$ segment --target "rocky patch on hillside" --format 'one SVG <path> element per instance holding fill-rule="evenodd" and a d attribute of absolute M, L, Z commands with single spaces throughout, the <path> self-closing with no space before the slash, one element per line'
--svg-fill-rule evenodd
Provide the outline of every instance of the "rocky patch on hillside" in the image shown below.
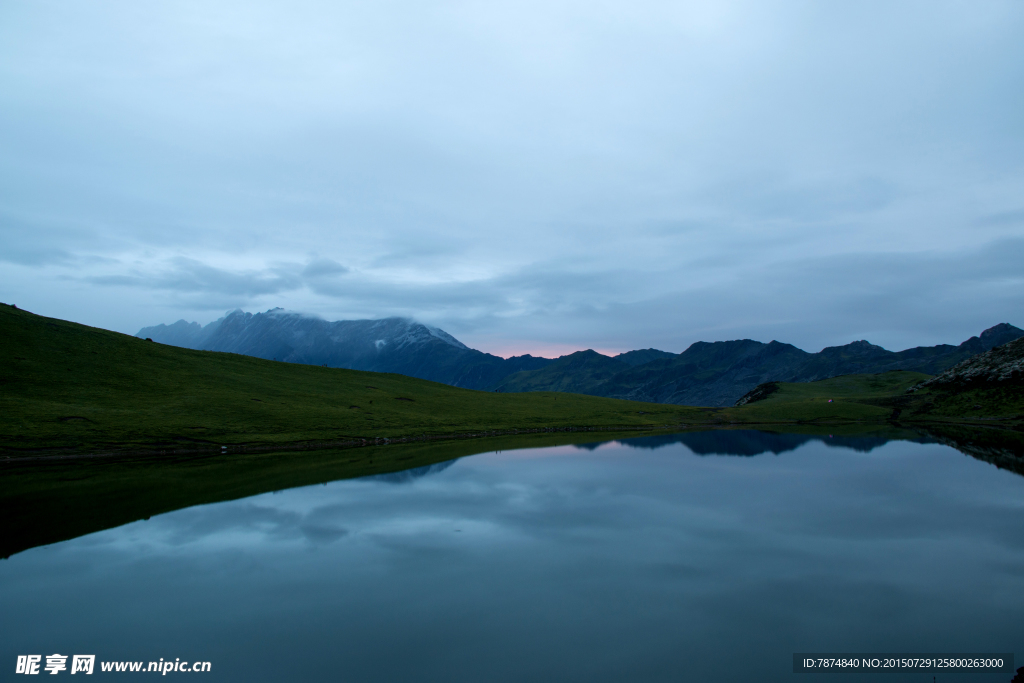
<path fill-rule="evenodd" d="M 1024 385 L 1024 336 L 979 354 L 960 363 L 940 374 L 909 389 L 908 394 L 927 387 L 957 390 L 986 386 L 1019 384 Z"/>
<path fill-rule="evenodd" d="M 766 399 L 771 395 L 779 390 L 779 386 L 778 382 L 768 382 L 759 385 L 736 401 L 734 406 L 738 407 Z"/>

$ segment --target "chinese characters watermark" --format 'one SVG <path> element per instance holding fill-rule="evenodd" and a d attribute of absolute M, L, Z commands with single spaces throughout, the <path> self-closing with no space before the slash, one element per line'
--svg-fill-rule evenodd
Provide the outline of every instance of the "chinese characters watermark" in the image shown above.
<path fill-rule="evenodd" d="M 139 661 L 100 661 L 100 672 L 153 672 L 165 675 L 170 672 L 210 672 L 212 664 L 207 661 L 184 662 L 179 658 L 165 660 L 162 658 L 158 661 L 143 662 Z M 68 655 L 55 653 L 45 656 L 45 666 L 42 666 L 44 657 L 40 655 L 17 655 L 15 674 L 36 675 L 44 672 L 52 676 L 68 670 Z M 76 655 L 71 656 L 70 674 L 82 673 L 89 675 L 95 673 L 96 655 Z"/>

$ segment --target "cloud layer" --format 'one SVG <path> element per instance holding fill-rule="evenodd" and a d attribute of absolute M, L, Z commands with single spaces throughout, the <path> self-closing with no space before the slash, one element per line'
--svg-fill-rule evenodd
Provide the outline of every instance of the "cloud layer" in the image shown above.
<path fill-rule="evenodd" d="M 15 1 L 0 8 L 0 297 L 48 315 L 126 331 L 183 317 L 207 322 L 228 309 L 282 306 L 335 318 L 409 315 L 444 328 L 472 346 L 498 352 L 659 347 L 677 352 L 696 339 L 779 338 L 810 350 L 863 337 L 892 348 L 961 340 L 998 321 L 1021 324 L 1024 230 L 1024 7 L 1010 0 L 978 7 L 952 3 L 861 3 L 851 8 L 799 3 L 378 3 L 164 3 L 155 8 L 117 1 L 84 7 Z"/>

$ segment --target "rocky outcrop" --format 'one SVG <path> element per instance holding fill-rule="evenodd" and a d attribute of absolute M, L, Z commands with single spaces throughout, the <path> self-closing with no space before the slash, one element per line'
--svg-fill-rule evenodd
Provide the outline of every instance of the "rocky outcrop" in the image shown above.
<path fill-rule="evenodd" d="M 738 407 L 766 399 L 771 395 L 779 390 L 779 386 L 778 382 L 768 382 L 759 385 L 736 401 L 733 407 Z"/>
<path fill-rule="evenodd" d="M 909 389 L 907 393 L 912 393 L 920 389 L 928 387 L 958 390 L 977 387 L 1013 384 L 1024 384 L 1024 337 L 991 349 L 960 363 L 940 374 Z"/>

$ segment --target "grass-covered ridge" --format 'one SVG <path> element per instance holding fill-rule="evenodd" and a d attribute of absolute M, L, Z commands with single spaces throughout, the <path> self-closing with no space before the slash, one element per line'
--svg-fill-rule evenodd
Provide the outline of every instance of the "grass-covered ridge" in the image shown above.
<path fill-rule="evenodd" d="M 0 451 L 8 456 L 39 451 L 95 452 L 105 450 L 131 450 L 214 447 L 223 444 L 278 444 L 454 434 L 493 430 L 583 427 L 636 428 L 669 426 L 706 419 L 699 409 L 550 392 L 514 394 L 473 391 L 403 376 L 275 362 L 235 354 L 187 350 L 34 314 L 0 304 Z"/>
<path fill-rule="evenodd" d="M 744 405 L 726 411 L 733 420 L 772 422 L 798 420 L 805 422 L 847 420 L 882 421 L 889 418 L 894 410 L 885 401 L 905 392 L 911 387 L 931 377 L 927 374 L 905 371 L 894 371 L 879 374 L 845 375 L 820 381 L 800 383 L 772 383 L 760 386 L 749 394 L 754 400 Z"/>
<path fill-rule="evenodd" d="M 217 449 L 220 445 L 272 448 L 293 444 L 349 444 L 381 438 L 402 439 L 523 430 L 580 428 L 625 429 L 734 424 L 814 424 L 851 422 L 996 420 L 1007 427 L 1024 425 L 1024 393 L 1019 385 L 981 386 L 960 390 L 930 387 L 908 394 L 907 389 L 929 377 L 921 373 L 896 371 L 872 375 L 846 375 L 816 382 L 761 385 L 759 399 L 737 408 L 715 409 L 629 401 L 557 392 L 496 393 L 468 390 L 404 376 L 276 362 L 235 354 L 181 349 L 60 320 L 46 318 L 0 304 L 0 454 L 6 458 L 35 454 Z"/>
<path fill-rule="evenodd" d="M 802 423 L 873 422 L 982 424 L 994 426 L 1024 429 L 1024 386 L 1011 384 L 974 386 L 964 389 L 930 386 L 907 392 L 931 376 L 906 370 L 875 374 L 846 375 L 808 383 L 770 383 L 761 385 L 740 400 L 750 399 L 745 405 L 719 411 L 716 415 L 721 419 L 736 422 L 763 423 Z"/>

